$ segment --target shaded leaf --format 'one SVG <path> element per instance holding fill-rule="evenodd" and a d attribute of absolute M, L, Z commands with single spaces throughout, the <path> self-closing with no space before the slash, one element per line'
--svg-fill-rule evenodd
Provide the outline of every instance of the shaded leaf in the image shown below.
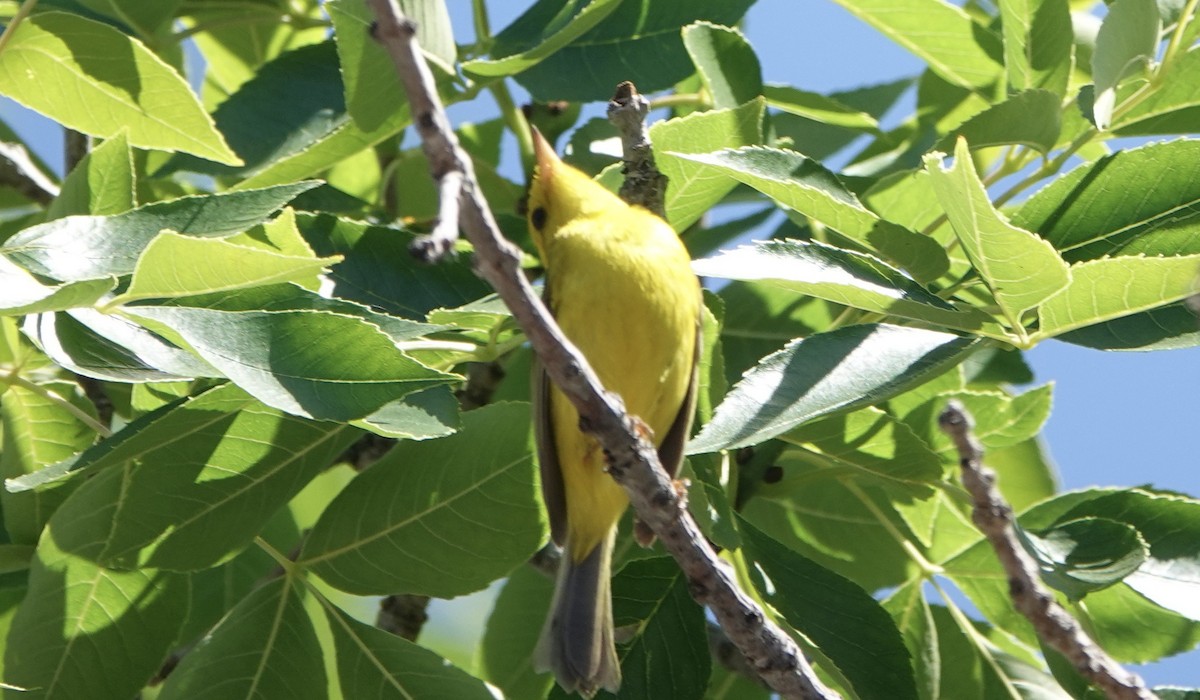
<path fill-rule="evenodd" d="M 714 108 L 733 108 L 750 101 L 762 94 L 763 89 L 760 63 L 752 47 L 739 29 L 720 26 L 709 22 L 697 22 L 682 28 L 682 35 L 685 47 L 697 69 L 705 88 L 712 97 Z"/>
<path fill-rule="evenodd" d="M 324 608 L 332 631 L 336 649 L 337 667 L 342 693 L 348 698 L 432 698 L 439 697 L 469 700 L 492 700 L 494 696 L 482 681 L 471 676 L 434 653 L 412 642 L 356 620 L 326 602 Z"/>
<path fill-rule="evenodd" d="M 185 576 L 147 569 L 126 572 L 110 571 L 57 549 L 53 527 L 42 539 L 29 578 L 29 592 L 17 609 L 7 633 L 4 663 L 5 683 L 37 690 L 43 698 L 133 697 L 159 669 L 185 621 L 189 582 Z"/>
<path fill-rule="evenodd" d="M 689 75 L 693 69 L 679 32 L 680 27 L 698 20 L 729 26 L 736 24 L 751 4 L 750 0 L 698 0 L 668 3 L 635 0 L 622 2 L 595 26 L 539 62 L 517 74 L 516 79 L 537 101 L 609 99 L 616 84 L 626 80 L 634 82 L 642 93 L 650 93 L 670 86 Z M 540 0 L 496 36 L 492 47 L 493 55 L 501 57 L 526 51 L 543 43 L 570 20 L 601 0 L 589 3 L 575 2 L 564 6 L 561 0 Z"/>
<path fill-rule="evenodd" d="M 743 520 L 740 525 L 748 553 L 755 563 L 751 575 L 760 595 L 781 613 L 787 622 L 811 640 L 851 683 L 857 696 L 865 699 L 897 699 L 918 697 L 908 652 L 894 623 L 877 601 L 851 580 L 844 578 L 789 549 Z"/>
<path fill-rule="evenodd" d="M 132 156 L 125 132 L 120 132 L 88 152 L 63 181 L 60 193 L 46 210 L 46 221 L 76 214 L 111 215 L 130 210 L 135 206 L 135 177 Z"/>
<path fill-rule="evenodd" d="M 57 544 L 64 550 L 108 566 L 127 568 L 146 566 L 174 570 L 195 570 L 212 566 L 249 544 L 273 513 L 289 501 L 359 435 L 354 430 L 336 424 L 303 421 L 263 406 L 232 385 L 224 385 L 156 416 L 156 420 L 131 425 L 133 433 L 100 444 L 79 457 L 71 467 L 75 470 L 87 468 L 100 472 L 82 484 L 63 507 L 54 525 Z"/>
<path fill-rule="evenodd" d="M 192 649 L 168 678 L 158 697 L 164 700 L 195 700 L 264 697 L 284 697 L 299 700 L 318 700 L 328 697 L 324 664 L 313 661 L 322 658 L 322 650 L 297 585 L 288 575 L 266 583 L 238 603 L 221 622 Z"/>
<path fill-rule="evenodd" d="M 535 470 L 530 447 L 528 406 L 521 404 L 494 404 L 463 414 L 463 427 L 457 434 L 434 441 L 401 443 L 347 486 L 324 512 L 305 545 L 300 561 L 333 585 L 348 592 L 380 594 L 406 592 L 448 597 L 478 590 L 525 562 L 543 540 L 546 526 L 538 503 Z M 377 565 L 382 559 L 392 563 L 384 570 Z"/>
<path fill-rule="evenodd" d="M 1121 151 L 1081 166 L 1058 178 L 1035 194 L 1013 214 L 1013 225 L 1038 232 L 1071 262 L 1136 252 L 1152 255 L 1180 255 L 1200 253 L 1200 141 L 1176 140 L 1149 144 Z"/>
<path fill-rule="evenodd" d="M 765 358 L 733 387 L 717 410 L 713 420 L 689 443 L 688 452 L 694 454 L 755 444 L 821 416 L 879 402 L 946 369 L 964 358 L 974 344 L 971 340 L 947 333 L 879 324 L 846 327 L 789 343 L 784 349 Z"/>
<path fill-rule="evenodd" d="M 998 5 L 1005 48 L 1004 53 L 1009 89 L 1016 91 L 1035 89 L 1045 89 L 1059 96 L 1065 95 L 1071 71 L 1073 34 L 1069 0 L 1012 0 Z"/>
<path fill-rule="evenodd" d="M 1053 92 L 1038 89 L 1021 92 L 973 116 L 942 139 L 937 147 L 943 149 L 951 148 L 957 138 L 965 138 L 972 149 L 1011 144 L 1026 145 L 1044 154 L 1058 145 L 1061 128 L 1061 98 Z"/>

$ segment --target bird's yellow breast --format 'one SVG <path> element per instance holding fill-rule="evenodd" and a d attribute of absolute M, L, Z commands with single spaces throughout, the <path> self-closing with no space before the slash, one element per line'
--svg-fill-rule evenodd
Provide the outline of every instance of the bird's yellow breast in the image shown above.
<path fill-rule="evenodd" d="M 605 211 L 568 221 L 555 230 L 544 246 L 552 310 L 562 330 L 586 357 L 606 388 L 620 395 L 630 413 L 640 418 L 651 430 L 658 446 L 674 421 L 687 392 L 692 372 L 701 294 L 685 248 L 669 225 L 646 211 L 624 206 L 619 217 Z M 572 551 L 584 555 L 602 540 L 628 504 L 624 493 L 604 471 L 605 460 L 595 440 L 578 430 L 578 413 L 555 388 L 550 397 L 557 451 L 564 482 Z"/>

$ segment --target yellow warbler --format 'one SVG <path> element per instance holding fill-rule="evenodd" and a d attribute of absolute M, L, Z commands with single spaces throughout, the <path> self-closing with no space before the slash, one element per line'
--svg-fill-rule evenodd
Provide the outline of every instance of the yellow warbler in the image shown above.
<path fill-rule="evenodd" d="M 535 131 L 536 169 L 529 193 L 527 218 L 546 270 L 546 297 L 551 311 L 567 337 L 580 349 L 607 389 L 621 395 L 627 410 L 650 429 L 664 467 L 674 475 L 679 466 L 693 416 L 701 293 L 685 248 L 668 224 L 645 209 L 628 205 L 580 171 L 560 161 L 549 144 Z M 605 456 L 596 440 L 580 431 L 578 413 L 565 397 L 547 382 L 544 371 L 534 368 L 535 423 L 545 503 L 550 516 L 553 538 L 564 550 L 551 609 L 535 654 L 535 667 L 553 672 L 562 688 L 590 697 L 600 688 L 616 691 L 622 679 L 614 645 L 610 583 L 610 563 L 617 522 L 629 503 L 625 493 L 606 472 Z"/>

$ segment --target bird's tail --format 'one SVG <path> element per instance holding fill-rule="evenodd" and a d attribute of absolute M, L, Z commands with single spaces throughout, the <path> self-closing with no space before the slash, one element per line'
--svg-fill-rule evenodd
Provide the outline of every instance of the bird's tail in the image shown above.
<path fill-rule="evenodd" d="M 610 579 L 610 564 L 616 528 L 581 561 L 575 562 L 569 545 L 564 552 L 559 568 L 553 601 L 534 655 L 534 666 L 539 672 L 552 671 L 562 689 L 590 697 L 600 688 L 616 693 L 621 683 L 621 671 L 614 644 Z"/>

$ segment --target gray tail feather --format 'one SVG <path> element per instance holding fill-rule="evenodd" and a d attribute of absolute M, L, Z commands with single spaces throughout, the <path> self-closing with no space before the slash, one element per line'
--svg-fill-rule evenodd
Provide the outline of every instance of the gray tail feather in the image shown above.
<path fill-rule="evenodd" d="M 610 562 L 615 530 L 607 538 L 580 562 L 574 562 L 569 547 L 564 553 L 559 568 L 553 602 L 534 654 L 534 666 L 539 672 L 552 671 L 561 687 L 568 692 L 575 691 L 589 698 L 600 688 L 616 693 L 621 683 L 621 672 L 614 645 L 610 580 Z"/>

